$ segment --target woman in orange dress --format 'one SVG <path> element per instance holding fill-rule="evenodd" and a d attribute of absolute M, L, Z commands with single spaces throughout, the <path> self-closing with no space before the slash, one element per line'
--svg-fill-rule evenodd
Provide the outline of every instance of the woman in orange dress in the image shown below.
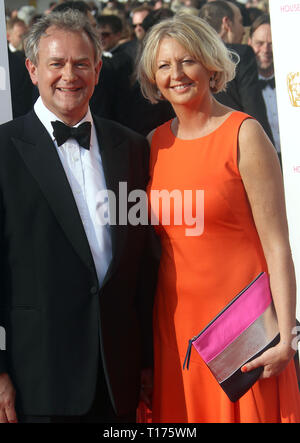
<path fill-rule="evenodd" d="M 154 386 L 152 410 L 153 422 L 265 422 L 300 422 L 300 400 L 293 357 L 295 353 L 293 329 L 295 325 L 296 295 L 295 277 L 289 242 L 281 171 L 275 150 L 258 122 L 246 115 L 219 104 L 211 94 L 225 88 L 226 82 L 234 77 L 235 63 L 216 33 L 198 17 L 180 14 L 154 26 L 147 37 L 139 67 L 139 78 L 145 96 L 153 102 L 163 98 L 172 104 L 176 117 L 153 131 L 149 136 L 151 147 L 149 196 L 151 203 L 151 217 L 161 241 L 162 253 L 154 311 Z M 189 371 L 183 370 L 188 340 L 199 333 L 238 293 L 262 271 L 268 272 L 280 333 L 280 342 L 243 367 L 243 371 L 250 371 L 257 367 L 264 367 L 260 379 L 235 404 L 229 400 L 197 352 L 192 349 Z M 159 204 L 153 198 L 159 191 L 161 199 Z"/>

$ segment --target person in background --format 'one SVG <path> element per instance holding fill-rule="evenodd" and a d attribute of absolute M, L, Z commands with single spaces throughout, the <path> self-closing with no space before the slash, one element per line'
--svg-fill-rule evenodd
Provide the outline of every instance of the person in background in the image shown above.
<path fill-rule="evenodd" d="M 92 27 L 96 28 L 97 27 L 97 23 L 95 18 L 89 6 L 85 1 L 81 0 L 62 0 L 64 1 L 59 1 L 58 4 L 53 7 L 52 11 L 55 12 L 62 12 L 66 10 L 66 9 L 70 9 L 77 10 L 86 15 L 92 26 Z"/>
<path fill-rule="evenodd" d="M 17 17 L 22 20 L 24 21 L 26 26 L 29 27 L 31 22 L 33 18 L 36 14 L 36 9 L 34 6 L 28 5 L 24 5 L 26 6 L 21 6 L 18 10 L 18 12 Z"/>
<path fill-rule="evenodd" d="M 280 137 L 279 130 L 278 111 L 277 106 L 276 89 L 273 60 L 272 39 L 270 20 L 269 14 L 263 14 L 256 19 L 251 26 L 248 44 L 251 46 L 256 56 L 258 71 L 259 82 L 266 107 L 268 119 L 272 132 L 275 148 L 281 161 Z"/>
<path fill-rule="evenodd" d="M 10 78 L 10 84 L 13 118 L 15 118 L 25 114 L 32 109 L 34 101 L 34 89 L 27 70 L 25 66 L 25 57 L 23 45 L 23 39 L 28 29 L 23 20 L 19 19 L 16 15 L 16 17 L 9 19 L 6 24 L 7 31 L 8 51 L 8 58 Z"/>
<path fill-rule="evenodd" d="M 208 3 L 201 8 L 199 15 L 202 19 L 206 20 L 217 32 L 224 42 L 228 49 L 238 54 L 239 62 L 236 69 L 236 75 L 234 79 L 228 83 L 226 91 L 219 92 L 215 97 L 223 104 L 229 106 L 237 110 L 245 112 L 257 119 L 261 124 L 272 141 L 272 132 L 268 121 L 265 104 L 262 96 L 261 89 L 258 82 L 258 72 L 255 54 L 250 46 L 246 44 L 241 44 L 244 33 L 243 20 L 240 10 L 236 4 L 221 0 L 217 0 Z"/>
<path fill-rule="evenodd" d="M 122 33 L 123 26 L 122 25 L 122 20 L 116 15 L 112 14 L 110 15 L 100 15 L 97 20 L 97 25 L 98 31 L 100 38 L 101 44 L 104 52 L 112 52 L 118 48 Z"/>
<path fill-rule="evenodd" d="M 147 135 L 152 129 L 170 119 L 174 114 L 173 110 L 169 102 L 163 100 L 156 104 L 152 104 L 143 96 L 138 79 L 136 77 L 136 64 L 134 71 L 127 88 L 123 87 L 123 91 L 116 107 L 117 117 L 117 121 L 143 135 Z M 151 28 L 154 24 L 159 22 L 165 18 L 173 15 L 172 11 L 162 7 L 161 9 L 155 10 L 146 15 L 142 23 L 145 35 Z M 138 40 L 138 52 L 136 58 L 136 63 L 137 63 L 141 55 L 143 40 Z"/>
<path fill-rule="evenodd" d="M 143 27 L 142 26 L 143 21 L 148 14 L 152 11 L 152 8 L 146 5 L 142 5 L 132 10 L 130 15 L 131 15 L 132 26 L 133 26 L 136 38 L 136 39 L 141 41 L 144 37 L 145 35 L 145 31 Z"/>
<path fill-rule="evenodd" d="M 215 99 L 214 94 L 226 88 L 226 83 L 233 79 L 236 68 L 228 50 L 218 35 L 206 21 L 192 15 L 178 14 L 155 25 L 147 33 L 137 74 L 144 94 L 153 103 L 163 98 L 172 104 L 176 117 L 152 131 L 148 137 L 151 148 L 148 192 L 151 211 L 161 243 L 162 251 L 154 310 L 153 328 L 154 336 L 154 386 L 152 411 L 154 423 L 195 423 L 300 422 L 300 400 L 294 363 L 293 330 L 296 324 L 296 289 L 294 268 L 290 249 L 281 170 L 275 149 L 259 123 L 248 115 L 223 105 Z M 251 372 L 254 368 L 263 367 L 262 377 L 235 403 L 230 401 L 196 350 L 191 353 L 189 371 L 182 371 L 189 340 L 196 336 L 226 305 L 263 270 L 268 274 L 280 331 L 280 342 L 249 363 L 243 365 L 242 372 Z M 163 193 L 173 197 L 167 206 L 157 201 L 157 194 Z"/>
<path fill-rule="evenodd" d="M 7 34 L 8 48 L 10 52 L 22 51 L 23 53 L 23 38 L 25 34 L 27 31 L 27 27 L 23 20 L 22 20 L 17 17 L 16 17 L 7 21 L 6 26 Z"/>
<path fill-rule="evenodd" d="M 109 58 L 117 73 L 118 79 L 122 76 L 129 78 L 133 71 L 133 64 L 131 58 L 124 50 L 124 44 L 120 44 L 123 28 L 123 24 L 121 18 L 116 15 L 112 14 L 110 15 L 100 15 L 97 19 L 97 30 L 103 50 L 103 56 Z"/>

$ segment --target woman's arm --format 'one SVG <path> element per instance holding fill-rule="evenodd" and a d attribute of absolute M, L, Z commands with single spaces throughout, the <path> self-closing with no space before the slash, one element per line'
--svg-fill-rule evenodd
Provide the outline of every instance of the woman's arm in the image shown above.
<path fill-rule="evenodd" d="M 248 118 L 241 126 L 239 136 L 239 153 L 238 164 L 241 175 L 248 197 L 256 226 L 264 252 L 270 277 L 270 285 L 278 320 L 280 333 L 280 343 L 243 367 L 243 371 L 249 371 L 258 366 L 264 366 L 263 378 L 279 374 L 285 367 L 295 352 L 291 346 L 293 338 L 292 331 L 296 321 L 296 285 L 295 276 L 289 241 L 282 175 L 276 152 L 270 141 L 257 121 Z"/>

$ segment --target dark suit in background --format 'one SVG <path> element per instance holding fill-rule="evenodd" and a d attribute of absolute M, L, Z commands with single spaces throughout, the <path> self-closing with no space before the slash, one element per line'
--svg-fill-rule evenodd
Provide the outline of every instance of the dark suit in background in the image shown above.
<path fill-rule="evenodd" d="M 268 121 L 265 104 L 262 95 L 258 80 L 258 74 L 256 58 L 251 46 L 240 44 L 225 44 L 229 49 L 235 51 L 239 56 L 240 60 L 237 66 L 235 78 L 227 84 L 227 90 L 214 95 L 219 102 L 236 110 L 244 112 L 250 115 L 258 120 L 271 140 L 273 141 L 271 129 Z"/>
<path fill-rule="evenodd" d="M 11 95 L 13 118 L 15 118 L 24 115 L 28 112 L 33 108 L 34 98 L 34 88 L 29 76 L 28 72 L 25 66 L 25 58 L 23 53 L 19 51 L 17 52 L 12 52 L 8 49 L 8 56 L 10 79 L 10 83 Z"/>

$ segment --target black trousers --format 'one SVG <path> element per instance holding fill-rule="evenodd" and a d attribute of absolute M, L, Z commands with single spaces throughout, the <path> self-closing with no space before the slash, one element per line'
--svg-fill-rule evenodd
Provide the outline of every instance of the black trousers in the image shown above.
<path fill-rule="evenodd" d="M 124 416 L 117 416 L 115 413 L 110 400 L 104 376 L 103 370 L 99 368 L 98 375 L 97 386 L 94 400 L 90 409 L 87 414 L 80 416 L 33 416 L 18 414 L 18 422 L 21 423 L 136 423 L 136 411 L 132 411 L 131 414 Z"/>

